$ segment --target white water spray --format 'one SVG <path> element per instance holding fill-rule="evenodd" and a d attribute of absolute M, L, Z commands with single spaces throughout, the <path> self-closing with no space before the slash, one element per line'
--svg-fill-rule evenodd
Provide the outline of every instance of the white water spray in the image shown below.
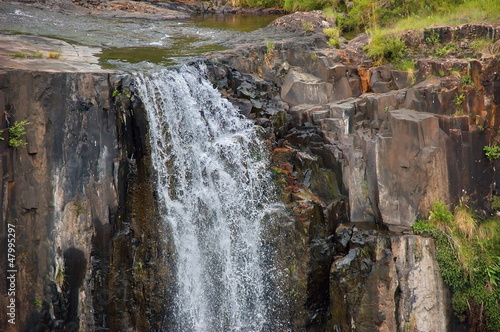
<path fill-rule="evenodd" d="M 269 310 L 269 301 L 266 297 L 264 254 L 261 237 L 262 233 L 262 222 L 271 204 L 270 200 L 271 182 L 268 173 L 268 159 L 265 147 L 256 133 L 251 121 L 244 119 L 226 99 L 221 98 L 220 94 L 197 68 L 184 66 L 179 69 L 166 70 L 149 75 L 136 74 L 137 89 L 148 113 L 153 166 L 157 175 L 157 189 L 164 220 L 172 235 L 176 254 L 176 292 L 174 302 L 175 327 L 177 331 L 264 331 Z"/>

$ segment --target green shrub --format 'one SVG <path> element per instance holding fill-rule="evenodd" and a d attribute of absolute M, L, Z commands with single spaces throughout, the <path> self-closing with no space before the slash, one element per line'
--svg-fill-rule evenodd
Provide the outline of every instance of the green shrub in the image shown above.
<path fill-rule="evenodd" d="M 330 38 L 328 41 L 329 44 L 334 47 L 338 48 L 340 46 L 340 42 L 338 38 Z"/>
<path fill-rule="evenodd" d="M 496 210 L 500 210 L 500 197 L 498 196 L 493 196 L 491 202 L 491 209 Z"/>
<path fill-rule="evenodd" d="M 17 53 L 13 53 L 9 54 L 10 56 L 17 57 L 27 58 L 30 54 L 26 52 L 15 52 Z"/>
<path fill-rule="evenodd" d="M 493 161 L 499 158 L 500 156 L 500 146 L 499 146 L 495 143 L 493 144 L 488 146 L 484 146 L 483 149 L 485 151 L 486 157 L 487 157 L 489 161 Z"/>
<path fill-rule="evenodd" d="M 439 48 L 435 51 L 435 55 L 439 57 L 443 57 L 448 54 L 448 53 L 457 51 L 458 49 L 458 45 L 455 43 L 452 42 L 447 44 L 441 48 Z"/>
<path fill-rule="evenodd" d="M 339 38 L 340 36 L 340 30 L 337 28 L 336 27 L 332 27 L 332 28 L 323 29 L 323 32 L 330 38 Z"/>
<path fill-rule="evenodd" d="M 445 224 L 451 224 L 454 219 L 454 217 L 447 205 L 441 202 L 436 202 L 434 205 L 433 210 L 429 211 L 430 215 L 429 220 L 430 220 L 432 224 L 444 223 Z"/>
<path fill-rule="evenodd" d="M 452 305 L 455 315 L 463 321 L 468 315 L 473 316 L 475 321 L 485 322 L 489 329 L 493 331 L 500 331 L 500 240 L 500 220 L 488 220 L 478 223 L 467 208 L 463 206 L 458 207 L 453 214 L 444 203 L 436 202 L 427 221 L 418 221 L 413 224 L 414 233 L 434 237 L 436 245 L 436 256 L 443 279 L 452 291 Z"/>
<path fill-rule="evenodd" d="M 428 35 L 425 39 L 425 41 L 427 44 L 436 45 L 441 43 L 441 40 L 439 34 L 434 30 L 430 30 Z"/>
<path fill-rule="evenodd" d="M 365 50 L 370 57 L 374 60 L 376 64 L 381 64 L 389 62 L 396 62 L 401 60 L 404 56 L 406 48 L 405 44 L 399 37 L 392 35 L 382 33 L 381 30 L 375 29 L 370 32 L 371 36 L 369 44 L 365 48 Z"/>
<path fill-rule="evenodd" d="M 26 134 L 25 127 L 25 126 L 29 124 L 29 122 L 25 121 L 19 121 L 21 122 L 16 121 L 13 126 L 12 126 L 8 128 L 9 136 L 9 146 L 14 147 L 26 146 L 24 145 L 28 144 L 22 140 L 21 137 Z M 0 140 L 4 140 L 5 139 L 1 136 L 5 130 L 0 130 Z"/>

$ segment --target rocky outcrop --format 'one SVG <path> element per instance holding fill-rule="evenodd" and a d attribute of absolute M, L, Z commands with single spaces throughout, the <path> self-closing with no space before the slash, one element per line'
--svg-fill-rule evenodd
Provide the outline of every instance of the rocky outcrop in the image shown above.
<path fill-rule="evenodd" d="M 30 60 L 5 62 L 0 75 L 0 109 L 2 113 L 2 129 L 11 126 L 17 121 L 27 121 L 25 141 L 27 146 L 11 147 L 6 136 L 1 145 L 2 182 L 1 227 L 5 231 L 9 222 L 16 228 L 15 294 L 16 306 L 15 326 L 7 323 L 8 316 L 3 312 L 0 323 L 6 331 L 35 330 L 74 330 L 88 331 L 106 328 L 119 331 L 133 325 L 142 330 L 158 329 L 166 313 L 163 302 L 168 297 L 169 271 L 156 263 L 166 251 L 156 229 L 160 228 L 152 186 L 146 139 L 147 125 L 144 113 L 130 89 L 130 78 L 100 69 L 96 71 L 93 64 L 71 56 L 83 50 L 62 47 L 62 59 L 38 59 L 30 63 L 36 70 L 25 67 Z M 1 296 L 1 307 L 6 308 L 10 298 Z M 6 245 L 6 234 L 2 232 L 2 246 Z M 0 272 L 5 275 L 7 265 L 3 263 Z M 39 38 L 37 48 L 47 39 Z M 7 294 L 4 282 L 1 293 Z M 17 45 L 25 39 L 19 37 Z"/>
<path fill-rule="evenodd" d="M 290 210 L 287 227 L 279 231 L 287 235 L 288 247 L 278 245 L 279 251 L 292 258 L 289 262 L 277 260 L 290 271 L 298 271 L 287 276 L 289 285 L 296 285 L 298 307 L 292 310 L 300 313 L 291 330 L 305 329 L 311 331 L 366 331 L 375 330 L 398 331 L 449 331 L 463 328 L 453 323 L 448 292 L 441 279 L 435 258 L 432 240 L 413 235 L 401 235 L 411 231 L 411 225 L 419 218 L 424 218 L 437 200 L 453 205 L 465 199 L 479 211 L 490 212 L 488 197 L 497 193 L 494 163 L 486 159 L 483 149 L 497 135 L 498 83 L 498 58 L 487 56 L 477 59 L 466 58 L 441 60 L 425 55 L 417 60 L 415 72 L 395 70 L 391 65 L 374 67 L 363 51 L 368 39 L 362 35 L 336 49 L 326 47 L 326 36 L 320 31 L 331 24 L 316 14 L 296 13 L 232 44 L 237 48 L 207 56 L 215 66 L 214 80 L 225 95 L 234 96 L 242 84 L 247 90 L 264 91 L 260 87 L 265 87 L 266 94 L 240 95 L 236 106 L 246 105 L 244 113 L 264 127 L 274 148 L 273 158 L 281 193 Z M 455 31 L 478 31 L 496 41 L 495 27 L 468 27 Z M 293 47 L 282 31 L 295 38 L 298 45 Z M 410 35 L 409 44 L 417 38 L 423 43 L 425 35 Z M 306 31 L 298 22 L 310 22 L 311 28 Z M 228 81 L 218 76 L 222 72 L 231 74 Z M 239 83 L 231 85 L 231 77 L 239 77 Z M 453 39 L 464 38 L 461 33 L 455 32 Z M 469 40 L 477 35 L 465 34 Z M 271 39 L 274 32 L 279 38 Z"/>
<path fill-rule="evenodd" d="M 331 331 L 450 331 L 451 314 L 448 291 L 441 278 L 435 257 L 435 248 L 431 239 L 413 235 L 392 235 L 382 231 L 366 230 L 355 226 L 338 228 L 337 233 L 339 241 L 347 250 L 346 255 L 338 258 L 333 262 L 330 273 L 330 307 Z"/>

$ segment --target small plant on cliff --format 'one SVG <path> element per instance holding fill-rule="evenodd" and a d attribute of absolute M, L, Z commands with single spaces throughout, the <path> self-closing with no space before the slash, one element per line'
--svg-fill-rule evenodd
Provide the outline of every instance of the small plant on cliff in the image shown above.
<path fill-rule="evenodd" d="M 499 158 L 500 156 L 500 146 L 499 146 L 495 143 L 492 144 L 487 146 L 482 147 L 485 152 L 486 156 L 487 157 L 489 161 L 493 161 Z"/>
<path fill-rule="evenodd" d="M 334 27 L 330 28 L 328 28 L 323 30 L 323 31 L 329 38 L 329 44 L 335 47 L 338 47 L 340 44 L 339 38 L 340 36 L 340 31 L 338 28 Z"/>
<path fill-rule="evenodd" d="M 492 198 L 490 206 L 491 206 L 491 209 L 496 210 L 500 210 L 500 197 L 495 195 Z"/>
<path fill-rule="evenodd" d="M 53 59 L 60 59 L 61 57 L 61 52 L 58 52 L 53 51 L 49 52 L 48 58 Z"/>
<path fill-rule="evenodd" d="M 9 54 L 10 56 L 17 57 L 27 58 L 29 55 L 29 53 L 25 52 L 15 52 L 17 53 L 13 53 Z"/>
<path fill-rule="evenodd" d="M 455 96 L 455 102 L 454 100 L 455 105 L 457 108 L 457 115 L 463 115 L 464 111 L 462 106 L 464 102 L 466 97 L 464 93 L 456 93 Z"/>
<path fill-rule="evenodd" d="M 436 49 L 435 54 L 435 55 L 439 57 L 443 57 L 448 54 L 448 53 L 457 51 L 458 49 L 458 45 L 455 43 L 451 42 L 440 48 Z"/>
<path fill-rule="evenodd" d="M 441 41 L 439 34 L 434 30 L 430 30 L 425 40 L 426 43 L 432 45 L 436 45 L 440 43 Z"/>
<path fill-rule="evenodd" d="M 14 147 L 26 146 L 24 145 L 28 144 L 22 140 L 21 137 L 26 134 L 25 127 L 25 126 L 29 124 L 29 122 L 25 121 L 19 121 L 21 122 L 16 121 L 12 127 L 8 128 L 9 134 L 9 146 Z M 4 140 L 4 139 L 1 135 L 3 134 L 4 130 L 0 130 L 0 140 Z"/>
<path fill-rule="evenodd" d="M 473 87 L 471 88 L 476 88 L 476 84 L 473 81 L 470 75 L 464 75 L 460 77 L 462 88 L 464 88 L 468 86 Z"/>
<path fill-rule="evenodd" d="M 264 63 L 270 66 L 271 62 L 272 57 L 273 59 L 275 47 L 275 43 L 268 39 L 265 40 L 266 48 L 266 52 L 264 58 Z"/>
<path fill-rule="evenodd" d="M 59 266 L 59 267 L 56 274 L 56 282 L 62 287 L 65 277 L 65 270 L 64 266 Z"/>
<path fill-rule="evenodd" d="M 304 29 L 306 33 L 313 32 L 314 30 L 313 22 L 305 20 L 303 20 L 302 19 L 301 24 Z"/>
<path fill-rule="evenodd" d="M 23 120 L 23 121 L 18 122 L 17 120 L 14 124 L 14 125 L 9 128 L 9 146 L 14 147 L 26 146 L 24 145 L 28 144 L 22 140 L 21 137 L 26 134 L 25 127 L 25 126 L 29 124 L 29 122 Z"/>
<path fill-rule="evenodd" d="M 374 60 L 376 65 L 383 64 L 389 62 L 395 62 L 399 61 L 403 58 L 405 53 L 406 47 L 405 43 L 398 37 L 394 35 L 384 34 L 380 30 L 376 29 L 369 30 L 371 35 L 369 44 L 365 48 L 365 50 L 370 57 Z"/>
<path fill-rule="evenodd" d="M 478 221 L 471 213 L 467 206 L 461 205 L 452 213 L 444 203 L 436 202 L 428 220 L 416 222 L 413 227 L 415 233 L 433 237 L 436 244 L 436 256 L 443 279 L 450 287 L 453 293 L 452 304 L 455 314 L 462 320 L 467 318 L 476 325 L 480 326 L 485 322 L 489 329 L 496 331 L 500 329 L 500 261 L 498 255 L 500 248 L 500 241 L 498 235 L 500 231 L 500 222 L 496 220 Z"/>

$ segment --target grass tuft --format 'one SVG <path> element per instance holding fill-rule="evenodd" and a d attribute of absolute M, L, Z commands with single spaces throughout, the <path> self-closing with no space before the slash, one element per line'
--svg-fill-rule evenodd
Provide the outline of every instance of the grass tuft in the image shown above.
<path fill-rule="evenodd" d="M 48 58 L 53 59 L 60 59 L 61 57 L 61 52 L 58 52 L 53 51 L 49 52 Z"/>
<path fill-rule="evenodd" d="M 26 52 L 15 52 L 17 53 L 13 53 L 9 54 L 10 56 L 17 57 L 27 58 L 30 54 Z"/>
<path fill-rule="evenodd" d="M 397 36 L 388 34 L 384 34 L 380 29 L 372 29 L 369 31 L 370 35 L 370 41 L 365 49 L 367 53 L 374 61 L 376 65 L 380 65 L 389 62 L 394 62 L 399 61 L 403 58 L 405 54 L 406 46 L 404 42 Z"/>

